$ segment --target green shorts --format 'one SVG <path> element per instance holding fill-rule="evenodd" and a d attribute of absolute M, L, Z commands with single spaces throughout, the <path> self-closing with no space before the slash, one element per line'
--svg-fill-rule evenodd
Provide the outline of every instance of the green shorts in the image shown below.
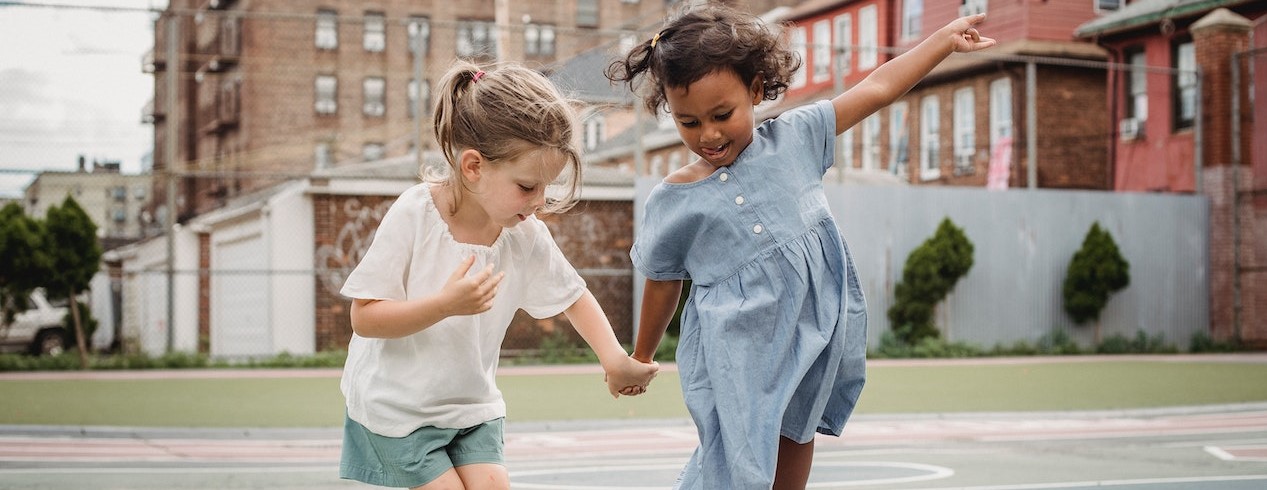
<path fill-rule="evenodd" d="M 345 416 L 345 424 L 339 477 L 387 487 L 417 487 L 433 481 L 451 468 L 480 463 L 503 464 L 504 430 L 504 419 L 500 418 L 465 429 L 446 429 L 427 426 L 401 438 L 384 437 L 373 433 L 360 424 Z"/>

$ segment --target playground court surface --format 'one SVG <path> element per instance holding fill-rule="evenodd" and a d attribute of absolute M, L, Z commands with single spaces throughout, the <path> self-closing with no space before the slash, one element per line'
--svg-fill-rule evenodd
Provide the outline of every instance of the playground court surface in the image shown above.
<path fill-rule="evenodd" d="M 850 421 L 842 438 L 819 436 L 809 488 L 899 490 L 999 490 L 1115 488 L 1125 490 L 1267 490 L 1267 402 L 1115 411 L 860 415 Z M 337 479 L 341 433 L 336 429 L 158 429 L 146 428 L 0 425 L 0 489 L 319 489 L 375 488 Z M 669 488 L 698 441 L 689 419 L 606 422 L 507 423 L 506 452 L 513 488 L 548 490 L 644 490 Z M 1267 362 L 1267 353 L 1221 357 L 1230 362 Z M 140 372 L 125 373 L 29 374 L 24 376 L 137 376 Z M 338 375 L 331 373 L 253 371 L 258 375 Z M 145 376 L 193 376 L 197 373 L 170 371 Z M 577 368 L 547 367 L 522 369 L 564 372 Z M 1014 359 L 973 362 L 1033 362 Z M 889 361 L 894 362 L 934 363 L 947 361 Z"/>
<path fill-rule="evenodd" d="M 887 416 L 860 416 L 850 423 L 843 438 L 819 437 L 810 489 L 961 489 L 968 490 L 1117 488 L 1127 490 L 1243 490 L 1267 488 L 1267 404 L 1112 412 Z M 372 488 L 337 479 L 338 430 L 195 430 L 0 426 L 0 489 L 266 489 L 289 488 L 331 489 Z M 687 420 L 659 420 L 638 425 L 601 423 L 509 425 L 505 442 L 513 488 L 567 490 L 640 490 L 669 488 L 696 443 L 695 432 Z"/>

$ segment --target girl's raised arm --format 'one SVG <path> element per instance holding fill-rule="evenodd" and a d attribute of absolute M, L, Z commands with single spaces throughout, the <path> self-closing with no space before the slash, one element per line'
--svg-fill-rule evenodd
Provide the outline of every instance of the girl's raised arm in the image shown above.
<path fill-rule="evenodd" d="M 996 44 L 993 39 L 980 36 L 975 26 L 985 20 L 985 13 L 958 18 L 931 35 L 912 49 L 881 65 L 857 85 L 838 95 L 832 100 L 836 115 L 836 133 L 840 134 L 871 114 L 895 101 L 908 91 L 942 61 L 953 52 L 969 52 L 987 48 Z"/>

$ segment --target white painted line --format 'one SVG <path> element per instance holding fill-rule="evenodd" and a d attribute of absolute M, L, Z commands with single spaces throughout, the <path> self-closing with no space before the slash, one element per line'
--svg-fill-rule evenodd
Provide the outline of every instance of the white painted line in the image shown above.
<path fill-rule="evenodd" d="M 1109 480 L 1066 482 L 1030 484 L 997 485 L 962 487 L 929 487 L 909 490 L 1022 490 L 1055 489 L 1087 487 L 1145 485 L 1191 483 L 1201 483 L 1235 481 L 1247 481 L 1262 480 L 1267 482 L 1267 473 L 1258 475 L 1244 475 L 1201 477 L 1141 479 L 1131 480 Z"/>
<path fill-rule="evenodd" d="M 327 464 L 318 466 L 274 467 L 276 466 L 245 467 L 187 468 L 34 468 L 0 469 L 0 475 L 48 475 L 109 474 L 178 474 L 197 473 L 206 474 L 229 473 L 253 473 L 257 474 L 278 473 L 326 473 L 337 474 L 337 469 Z"/>
<path fill-rule="evenodd" d="M 1237 458 L 1233 455 L 1225 451 L 1221 448 L 1216 446 L 1205 446 L 1203 449 L 1208 453 L 1224 461 L 1235 461 Z"/>
<path fill-rule="evenodd" d="M 836 488 L 852 486 L 908 483 L 941 479 L 954 475 L 954 471 L 944 467 L 917 463 L 895 462 L 815 462 L 814 467 L 875 467 L 907 469 L 925 473 L 911 476 L 822 482 L 810 483 L 806 488 Z M 508 474 L 512 479 L 535 476 L 658 470 L 678 470 L 682 468 L 682 463 L 650 464 L 552 468 L 524 471 L 512 471 Z M 526 483 L 518 481 L 512 485 L 516 488 L 560 490 L 662 490 L 664 486 L 646 487 L 603 485 L 599 486 Z"/>

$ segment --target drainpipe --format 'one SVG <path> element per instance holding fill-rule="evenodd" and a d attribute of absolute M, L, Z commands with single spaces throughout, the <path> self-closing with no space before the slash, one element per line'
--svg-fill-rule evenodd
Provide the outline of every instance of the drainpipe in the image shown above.
<path fill-rule="evenodd" d="M 1194 170 L 1194 193 L 1197 195 L 1203 195 L 1202 191 L 1203 181 L 1202 177 L 1203 169 L 1203 144 L 1204 140 L 1203 133 L 1204 132 L 1202 98 L 1201 96 L 1203 87 L 1203 70 L 1198 66 L 1195 70 L 1194 76 L 1195 80 L 1195 90 L 1197 95 L 1194 102 L 1194 112 L 1196 115 L 1194 123 L 1194 152 L 1193 156 Z"/>
<path fill-rule="evenodd" d="M 1230 78 L 1231 88 L 1230 92 L 1231 100 L 1230 108 L 1231 118 L 1231 156 L 1233 188 L 1232 192 L 1233 244 L 1233 315 L 1234 337 L 1238 342 L 1241 338 L 1242 293 L 1241 274 L 1241 254 L 1240 250 L 1241 240 L 1240 207 L 1241 130 L 1240 125 L 1240 57 L 1250 52 L 1232 53 Z"/>
<path fill-rule="evenodd" d="M 1037 146 L 1036 85 L 1036 63 L 1031 60 L 1026 63 L 1026 109 L 1027 169 L 1028 189 L 1032 190 L 1037 188 Z"/>

